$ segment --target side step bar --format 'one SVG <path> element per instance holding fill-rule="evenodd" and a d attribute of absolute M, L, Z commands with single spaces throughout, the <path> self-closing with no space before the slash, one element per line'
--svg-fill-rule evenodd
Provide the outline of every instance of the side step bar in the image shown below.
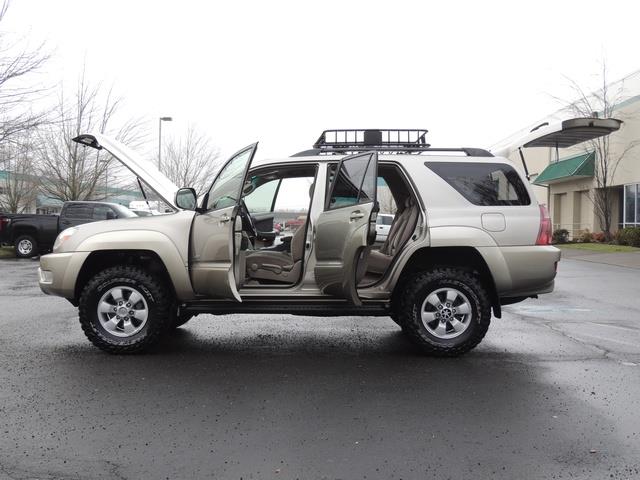
<path fill-rule="evenodd" d="M 180 310 L 194 314 L 207 313 L 216 315 L 237 314 L 287 314 L 305 316 L 323 316 L 328 317 L 353 315 L 358 316 L 389 316 L 390 312 L 389 304 L 383 303 L 372 303 L 356 306 L 342 301 L 334 302 L 301 301 L 288 303 L 269 301 L 246 300 L 242 302 L 214 301 L 197 301 L 185 303 L 180 306 Z"/>

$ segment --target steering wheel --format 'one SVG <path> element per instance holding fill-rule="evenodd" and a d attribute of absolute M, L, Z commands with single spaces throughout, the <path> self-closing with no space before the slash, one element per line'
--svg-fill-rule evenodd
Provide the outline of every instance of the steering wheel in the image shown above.
<path fill-rule="evenodd" d="M 239 214 L 241 218 L 242 222 L 242 229 L 248 233 L 251 238 L 257 238 L 257 230 L 254 224 L 253 220 L 244 201 L 245 200 L 241 200 L 239 206 Z"/>

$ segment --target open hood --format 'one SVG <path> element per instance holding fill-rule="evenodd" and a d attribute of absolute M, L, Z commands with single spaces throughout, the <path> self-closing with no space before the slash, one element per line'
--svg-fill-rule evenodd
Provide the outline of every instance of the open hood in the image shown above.
<path fill-rule="evenodd" d="M 151 162 L 143 158 L 138 154 L 123 144 L 100 133 L 86 133 L 72 139 L 77 143 L 100 150 L 104 149 L 142 181 L 161 198 L 163 202 L 175 209 L 179 209 L 175 204 L 175 197 L 178 187 L 167 177 Z"/>
<path fill-rule="evenodd" d="M 566 148 L 589 140 L 608 135 L 618 130 L 623 122 L 620 120 L 609 118 L 604 119 L 598 118 L 586 117 L 584 118 L 576 118 L 565 120 L 559 123 L 550 125 L 545 123 L 535 128 L 530 132 L 506 147 L 501 148 L 493 153 L 497 156 L 507 157 L 511 153 L 521 148 L 539 147 Z"/>

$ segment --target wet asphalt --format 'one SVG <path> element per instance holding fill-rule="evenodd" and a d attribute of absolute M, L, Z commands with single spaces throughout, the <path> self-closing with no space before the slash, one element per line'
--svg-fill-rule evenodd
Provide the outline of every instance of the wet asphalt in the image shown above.
<path fill-rule="evenodd" d="M 36 283 L 36 260 L 0 260 L 0 479 L 178 479 L 201 478 L 232 479 L 516 479 L 640 479 L 640 270 L 573 260 L 562 261 L 555 294 L 507 307 L 502 319 L 495 319 L 484 342 L 470 354 L 453 360 L 422 357 L 387 318 L 317 318 L 280 315 L 198 316 L 165 341 L 154 353 L 141 356 L 110 356 L 94 348 L 83 336 L 74 309 L 66 300 L 41 295 Z"/>

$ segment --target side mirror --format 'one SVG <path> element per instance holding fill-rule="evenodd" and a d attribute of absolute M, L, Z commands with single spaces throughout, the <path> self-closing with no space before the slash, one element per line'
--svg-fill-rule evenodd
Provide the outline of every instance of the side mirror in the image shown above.
<path fill-rule="evenodd" d="M 175 198 L 175 204 L 180 208 L 186 210 L 196 210 L 197 200 L 197 196 L 195 190 L 191 188 L 184 187 L 179 189 L 176 193 Z"/>
<path fill-rule="evenodd" d="M 116 214 L 112 211 L 107 211 L 106 214 L 106 219 L 108 220 L 115 219 L 117 218 Z"/>

